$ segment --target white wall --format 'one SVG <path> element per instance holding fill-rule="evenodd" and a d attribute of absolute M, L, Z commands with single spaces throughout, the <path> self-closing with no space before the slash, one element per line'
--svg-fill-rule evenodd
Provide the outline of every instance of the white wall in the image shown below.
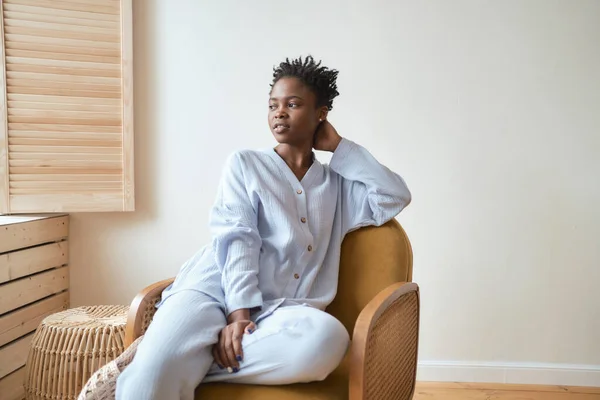
<path fill-rule="evenodd" d="M 181 263 L 208 240 L 206 224 L 224 157 L 236 148 L 270 146 L 273 142 L 267 126 L 267 96 L 273 65 L 287 56 L 313 54 L 339 70 L 340 94 L 330 118 L 341 133 L 367 147 L 383 162 L 404 176 L 415 196 L 412 205 L 399 217 L 412 239 L 415 255 L 415 278 L 422 290 L 421 378 L 600 385 L 600 302 L 597 290 L 600 275 L 600 1 L 532 1 L 304 1 L 299 3 L 230 1 L 140 0 L 134 2 L 136 169 L 137 212 L 129 214 L 73 214 L 72 219 L 72 304 L 128 303 L 141 287 L 176 273 Z"/>

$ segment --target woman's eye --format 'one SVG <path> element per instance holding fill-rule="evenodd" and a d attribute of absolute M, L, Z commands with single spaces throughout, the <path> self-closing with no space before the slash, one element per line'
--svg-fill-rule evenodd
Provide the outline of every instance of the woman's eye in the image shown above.
<path fill-rule="evenodd" d="M 276 108 L 276 106 L 274 105 L 269 105 L 269 109 L 271 110 L 275 110 Z"/>
<path fill-rule="evenodd" d="M 289 102 L 288 107 L 293 108 L 295 108 L 297 105 L 294 103 L 290 103 Z"/>

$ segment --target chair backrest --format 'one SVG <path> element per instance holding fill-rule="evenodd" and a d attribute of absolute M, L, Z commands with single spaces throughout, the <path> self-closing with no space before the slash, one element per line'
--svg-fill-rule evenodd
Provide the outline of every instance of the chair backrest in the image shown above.
<path fill-rule="evenodd" d="M 361 228 L 347 235 L 343 241 L 341 256 L 337 295 L 327 311 L 341 321 L 348 331 L 352 335 L 357 318 L 364 307 L 383 289 L 394 283 L 412 281 L 413 258 L 411 245 L 407 235 L 399 223 L 394 219 L 382 226 Z"/>

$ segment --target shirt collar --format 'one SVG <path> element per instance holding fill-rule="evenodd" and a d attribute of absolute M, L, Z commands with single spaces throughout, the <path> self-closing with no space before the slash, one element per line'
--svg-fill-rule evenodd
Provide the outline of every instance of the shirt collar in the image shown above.
<path fill-rule="evenodd" d="M 275 162 L 292 186 L 296 188 L 299 186 L 304 188 L 308 187 L 314 183 L 316 178 L 322 175 L 323 170 L 323 166 L 318 160 L 313 151 L 313 162 L 304 176 L 300 181 L 280 155 L 276 152 L 274 148 L 270 148 L 265 151 Z"/>

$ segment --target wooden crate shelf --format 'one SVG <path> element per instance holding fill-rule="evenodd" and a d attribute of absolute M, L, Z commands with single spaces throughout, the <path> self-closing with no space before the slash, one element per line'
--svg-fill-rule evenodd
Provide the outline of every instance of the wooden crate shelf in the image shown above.
<path fill-rule="evenodd" d="M 67 309 L 69 305 L 69 244 L 68 240 L 69 226 L 69 215 L 50 215 L 0 216 L 0 400 L 20 400 L 24 398 L 23 382 L 25 375 L 25 365 L 31 340 L 35 330 L 46 316 Z"/>

